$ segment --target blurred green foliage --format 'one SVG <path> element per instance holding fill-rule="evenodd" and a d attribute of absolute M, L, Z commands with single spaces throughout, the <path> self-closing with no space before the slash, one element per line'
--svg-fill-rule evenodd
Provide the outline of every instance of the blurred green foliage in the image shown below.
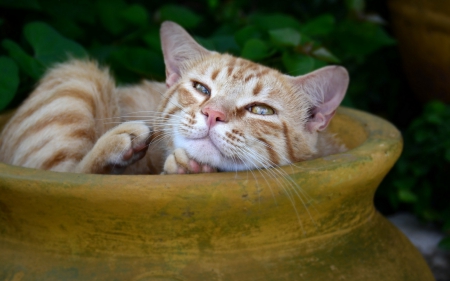
<path fill-rule="evenodd" d="M 413 120 L 407 129 L 403 131 L 404 143 L 404 150 L 399 160 L 378 191 L 377 195 L 378 199 L 387 199 L 394 210 L 405 209 L 412 211 L 424 221 L 438 222 L 443 226 L 443 230 L 450 234 L 450 185 L 448 177 L 450 170 L 450 122 L 450 106 L 438 101 L 430 101 L 424 108 L 422 113 Z M 450 236 L 441 242 L 442 247 L 450 250 Z"/>
<path fill-rule="evenodd" d="M 450 107 L 439 103 L 430 103 L 421 114 L 404 83 L 401 73 L 399 57 L 394 40 L 389 34 L 383 20 L 377 13 L 383 10 L 384 1 L 368 0 L 320 0 L 298 1 L 205 0 L 196 2 L 189 1 L 99 0 L 0 0 L 0 110 L 16 107 L 25 98 L 47 67 L 72 57 L 83 58 L 90 57 L 111 68 L 119 83 L 129 83 L 144 79 L 164 80 L 164 66 L 160 47 L 159 26 L 165 20 L 175 21 L 187 29 L 206 48 L 247 58 L 278 69 L 291 75 L 300 75 L 329 64 L 342 64 L 350 71 L 351 83 L 343 104 L 375 113 L 389 119 L 403 130 L 405 138 L 405 148 L 401 159 L 379 189 L 376 198 L 377 207 L 386 213 L 400 209 L 413 211 L 423 219 L 444 224 L 446 229 L 450 229 L 450 211 L 445 202 L 450 193 L 444 177 L 449 168 L 450 157 L 449 128 Z M 444 246 L 450 243 L 445 239 Z"/>

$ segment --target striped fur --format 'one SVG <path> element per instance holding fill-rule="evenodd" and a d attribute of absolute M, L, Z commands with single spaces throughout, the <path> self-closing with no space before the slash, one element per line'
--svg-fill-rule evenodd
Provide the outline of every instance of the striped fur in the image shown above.
<path fill-rule="evenodd" d="M 57 171 L 95 173 L 177 173 L 245 170 L 283 165 L 313 158 L 321 154 L 317 147 L 319 132 L 325 128 L 343 97 L 348 83 L 347 71 L 340 67 L 328 67 L 304 76 L 296 77 L 287 76 L 273 69 L 230 55 L 207 51 L 200 46 L 180 27 L 173 23 L 165 22 L 161 30 L 162 42 L 167 74 L 166 84 L 145 81 L 138 85 L 117 88 L 107 69 L 100 69 L 94 62 L 72 61 L 56 66 L 48 71 L 36 89 L 18 110 L 0 135 L 0 161 L 21 166 Z M 274 114 L 258 114 L 267 111 Z"/>

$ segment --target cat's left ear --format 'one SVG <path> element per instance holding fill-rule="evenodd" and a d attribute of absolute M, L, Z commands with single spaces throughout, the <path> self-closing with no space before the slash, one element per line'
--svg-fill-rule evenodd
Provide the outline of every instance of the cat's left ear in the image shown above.
<path fill-rule="evenodd" d="M 173 22 L 167 21 L 164 21 L 161 26 L 160 32 L 162 48 L 166 70 L 166 84 L 169 88 L 180 79 L 186 61 L 189 60 L 203 57 L 211 53 L 200 45 L 179 25 Z"/>
<path fill-rule="evenodd" d="M 349 83 L 349 76 L 347 71 L 345 68 L 338 66 L 327 66 L 305 75 L 294 78 L 294 83 L 309 96 L 312 102 L 311 115 L 306 125 L 307 129 L 311 132 L 320 131 L 324 130 L 328 125 L 334 115 L 337 108 L 340 104 L 344 97 Z"/>

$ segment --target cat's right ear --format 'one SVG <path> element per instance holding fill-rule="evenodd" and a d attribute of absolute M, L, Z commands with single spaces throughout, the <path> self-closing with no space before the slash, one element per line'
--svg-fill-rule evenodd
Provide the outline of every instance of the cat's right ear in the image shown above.
<path fill-rule="evenodd" d="M 310 132 L 321 131 L 327 127 L 337 108 L 340 104 L 344 97 L 349 83 L 349 76 L 347 71 L 345 68 L 338 66 L 327 66 L 313 72 L 300 76 L 294 78 L 294 84 L 301 90 L 308 95 L 312 103 L 311 111 L 311 115 L 305 126 Z"/>
<path fill-rule="evenodd" d="M 186 66 L 185 62 L 189 60 L 203 57 L 211 53 L 200 45 L 179 25 L 173 22 L 166 21 L 161 24 L 160 32 L 162 48 L 166 70 L 166 84 L 169 88 L 176 83 L 180 78 L 185 66 Z"/>

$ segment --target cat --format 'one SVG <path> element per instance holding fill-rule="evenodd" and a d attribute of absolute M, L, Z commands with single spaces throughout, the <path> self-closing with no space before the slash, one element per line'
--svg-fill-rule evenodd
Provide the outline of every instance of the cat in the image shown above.
<path fill-rule="evenodd" d="M 283 74 L 276 70 L 244 59 L 207 50 L 201 46 L 181 27 L 173 22 L 163 22 L 160 32 L 166 73 L 165 83 L 144 81 L 136 85 L 116 87 L 114 80 L 107 69 L 100 68 L 96 62 L 85 60 L 72 60 L 59 64 L 48 70 L 36 88 L 18 109 L 0 135 L 0 161 L 19 166 L 63 172 L 109 174 L 175 174 L 249 170 L 280 166 L 310 159 L 342 150 L 341 146 L 335 144 L 332 137 L 323 133 L 345 95 L 350 78 L 345 68 L 338 66 L 327 66 L 303 76 L 294 77 Z"/>

